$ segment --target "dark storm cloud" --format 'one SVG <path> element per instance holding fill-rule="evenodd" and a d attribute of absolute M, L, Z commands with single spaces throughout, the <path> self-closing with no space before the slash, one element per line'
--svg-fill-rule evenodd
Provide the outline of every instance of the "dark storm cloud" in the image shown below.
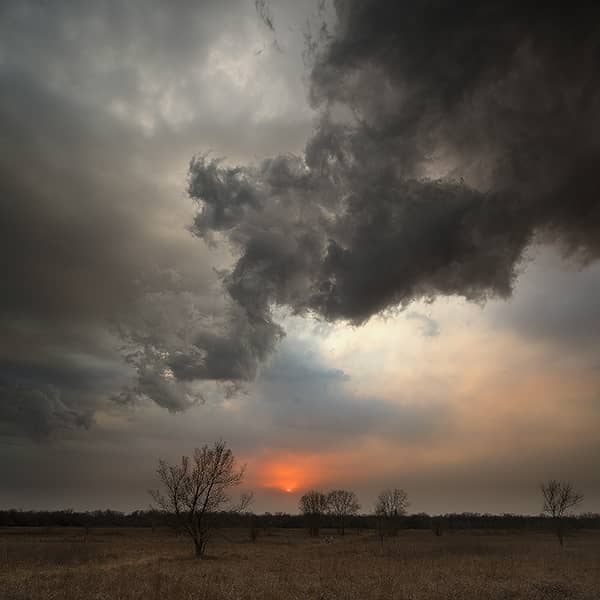
<path fill-rule="evenodd" d="M 212 243 L 216 233 L 225 238 L 240 256 L 236 265 L 223 279 L 231 298 L 246 311 L 250 325 L 271 323 L 270 307 L 280 304 L 299 314 L 310 312 L 327 320 L 346 320 L 358 325 L 379 312 L 422 298 L 456 295 L 477 301 L 510 296 L 522 253 L 536 235 L 557 242 L 564 251 L 586 261 L 596 260 L 599 251 L 600 215 L 596 174 L 600 167 L 600 43 L 598 3 L 584 2 L 567 12 L 560 3 L 508 2 L 400 2 L 339 0 L 335 5 L 338 22 L 332 34 L 324 28 L 313 46 L 310 99 L 322 117 L 302 157 L 282 155 L 254 167 L 227 167 L 202 155 L 191 163 L 189 192 L 201 204 L 194 231 Z"/>
<path fill-rule="evenodd" d="M 275 343 L 282 333 L 278 326 L 269 322 L 255 323 L 251 328 L 245 318 L 239 318 L 234 322 L 229 332 L 224 336 L 211 331 L 199 332 L 193 342 L 193 354 L 177 353 L 167 361 L 175 376 L 182 380 L 249 380 L 255 377 L 259 363 L 273 351 Z"/>

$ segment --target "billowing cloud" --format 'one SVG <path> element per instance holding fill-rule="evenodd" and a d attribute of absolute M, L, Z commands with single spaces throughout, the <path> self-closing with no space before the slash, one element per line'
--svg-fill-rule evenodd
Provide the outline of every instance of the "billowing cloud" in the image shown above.
<path fill-rule="evenodd" d="M 342 0 L 335 3 L 337 23 L 332 34 L 324 33 L 314 48 L 310 97 L 322 116 L 302 156 L 281 155 L 250 167 L 228 167 L 204 155 L 195 158 L 190 169 L 189 193 L 201 205 L 193 230 L 210 243 L 223 238 L 240 258 L 223 277 L 224 286 L 260 336 L 272 327 L 271 307 L 278 304 L 297 314 L 313 314 L 329 321 L 343 320 L 359 325 L 374 315 L 419 299 L 453 295 L 476 301 L 510 296 L 523 252 L 535 237 L 555 240 L 566 252 L 586 261 L 596 260 L 599 251 L 600 215 L 596 177 L 599 166 L 600 87 L 597 76 L 597 3 L 585 2 L 568 18 L 555 4 L 480 2 L 397 3 Z"/>

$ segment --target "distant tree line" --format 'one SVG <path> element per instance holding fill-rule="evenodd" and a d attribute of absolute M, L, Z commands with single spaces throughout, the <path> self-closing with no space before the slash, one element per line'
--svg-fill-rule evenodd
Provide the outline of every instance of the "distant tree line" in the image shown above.
<path fill-rule="evenodd" d="M 0 527 L 94 527 L 98 528 L 107 527 L 151 527 L 162 523 L 162 515 L 159 511 L 151 510 L 138 510 L 128 513 L 112 510 L 76 511 L 70 509 L 51 511 L 40 511 L 12 509 L 8 510 L 0 510 Z"/>
<path fill-rule="evenodd" d="M 138 510 L 127 513 L 112 510 L 78 511 L 71 510 L 49 511 L 28 511 L 16 509 L 0 510 L 0 527 L 79 527 L 83 528 L 134 527 L 156 527 L 168 525 L 163 512 L 156 510 Z M 429 515 L 425 513 L 408 514 L 398 518 L 398 529 L 411 529 L 422 530 L 435 529 L 436 523 L 441 522 L 444 530 L 547 530 L 553 518 L 548 516 L 530 516 L 511 514 L 491 514 L 466 512 L 437 515 Z M 213 515 L 217 526 L 225 528 L 242 528 L 249 527 L 252 521 L 261 531 L 267 531 L 271 528 L 303 528 L 307 525 L 304 516 L 300 514 L 290 514 L 282 512 L 260 514 L 231 512 L 224 511 Z M 600 513 L 586 513 L 581 515 L 564 517 L 564 524 L 570 529 L 600 529 Z M 376 530 L 378 516 L 362 514 L 349 517 L 345 525 L 346 531 Z M 334 514 L 324 514 L 320 522 L 321 528 L 334 530 L 338 529 L 339 522 Z"/>

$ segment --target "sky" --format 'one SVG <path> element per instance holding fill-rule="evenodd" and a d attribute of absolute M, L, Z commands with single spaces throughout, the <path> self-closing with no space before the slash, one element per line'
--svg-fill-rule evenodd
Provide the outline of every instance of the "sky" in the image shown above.
<path fill-rule="evenodd" d="M 297 511 L 298 497 L 308 489 L 352 488 L 368 513 L 381 489 L 399 487 L 408 493 L 411 512 L 541 512 L 540 482 L 552 478 L 569 480 L 586 495 L 581 511 L 600 512 L 600 204 L 597 181 L 600 157 L 600 5 L 584 0 L 565 13 L 561 3 L 419 0 L 256 1 L 250 0 L 47 2 L 6 0 L 0 12 L 0 508 L 131 510 L 150 507 L 159 457 L 171 461 L 222 438 L 247 467 L 244 489 L 254 490 L 254 511 Z"/>

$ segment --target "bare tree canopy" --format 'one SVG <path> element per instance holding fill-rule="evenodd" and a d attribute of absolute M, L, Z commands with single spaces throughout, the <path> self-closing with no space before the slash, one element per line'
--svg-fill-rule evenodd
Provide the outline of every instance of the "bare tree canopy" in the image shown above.
<path fill-rule="evenodd" d="M 376 501 L 375 512 L 378 518 L 378 527 L 381 538 L 387 532 L 388 535 L 396 535 L 399 525 L 399 518 L 404 515 L 409 504 L 407 494 L 403 489 L 397 488 L 383 490 L 379 495 Z"/>
<path fill-rule="evenodd" d="M 583 494 L 576 491 L 570 482 L 563 482 L 555 480 L 551 480 L 541 484 L 541 488 L 544 500 L 543 512 L 544 512 L 555 518 L 564 516 L 570 509 L 575 507 L 581 503 L 584 498 Z"/>
<path fill-rule="evenodd" d="M 583 502 L 584 496 L 583 494 L 575 490 L 571 482 L 554 480 L 554 479 L 541 484 L 541 489 L 543 497 L 543 512 L 547 514 L 554 519 L 556 526 L 556 532 L 561 546 L 563 546 L 564 530 L 563 519 L 568 513 L 570 509 L 574 508 Z"/>
<path fill-rule="evenodd" d="M 299 499 L 299 506 L 303 514 L 322 514 L 326 512 L 328 508 L 328 498 L 326 494 L 317 490 L 309 490 Z"/>
<path fill-rule="evenodd" d="M 327 512 L 328 508 L 328 496 L 321 491 L 315 490 L 309 490 L 299 499 L 299 507 L 306 519 L 309 532 L 311 536 L 318 536 L 321 518 L 323 514 Z"/>
<path fill-rule="evenodd" d="M 330 491 L 327 496 L 328 510 L 337 519 L 340 532 L 344 536 L 346 521 L 348 517 L 356 514 L 360 508 L 356 494 L 352 491 L 339 489 Z"/>
<path fill-rule="evenodd" d="M 395 517 L 404 515 L 409 504 L 407 494 L 404 490 L 397 488 L 383 490 L 378 496 L 375 507 L 375 515 L 383 517 Z"/>
<path fill-rule="evenodd" d="M 172 465 L 161 459 L 157 471 L 162 488 L 150 492 L 157 505 L 165 512 L 175 517 L 178 526 L 183 527 L 193 540 L 197 558 L 203 556 L 212 525 L 210 517 L 214 513 L 227 507 L 230 511 L 242 511 L 247 507 L 252 498 L 251 494 L 244 494 L 237 505 L 232 505 L 228 494 L 231 489 L 242 483 L 245 470 L 244 466 L 238 467 L 234 455 L 224 441 L 219 441 L 210 446 L 206 444 L 195 449 L 192 457 L 183 456 L 180 464 Z"/>

